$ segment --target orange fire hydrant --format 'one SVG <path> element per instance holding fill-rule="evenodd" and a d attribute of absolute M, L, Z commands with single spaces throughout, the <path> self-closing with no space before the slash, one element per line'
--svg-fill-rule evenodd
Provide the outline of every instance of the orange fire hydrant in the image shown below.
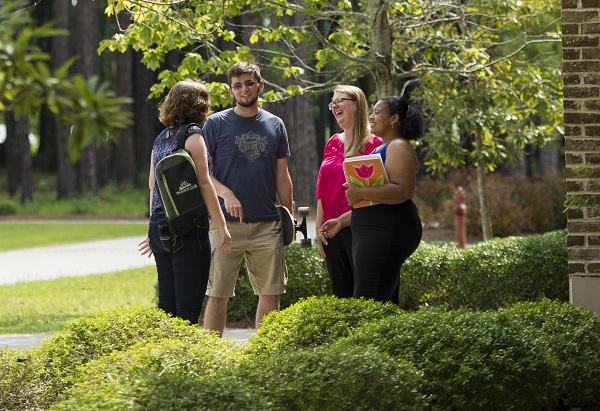
<path fill-rule="evenodd" d="M 455 221 L 455 240 L 459 247 L 464 248 L 466 245 L 466 217 L 467 213 L 466 198 L 466 194 L 463 188 L 460 186 L 454 190 L 454 199 Z"/>

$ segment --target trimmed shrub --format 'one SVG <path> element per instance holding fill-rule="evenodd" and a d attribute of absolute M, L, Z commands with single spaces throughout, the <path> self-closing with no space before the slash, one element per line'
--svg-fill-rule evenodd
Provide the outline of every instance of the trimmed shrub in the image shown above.
<path fill-rule="evenodd" d="M 7 348 L 0 351 L 0 410 L 19 411 L 45 409 L 45 404 L 53 403 L 56 395 L 52 388 L 55 379 L 44 370 L 46 358 L 33 352 L 29 352 Z"/>
<path fill-rule="evenodd" d="M 79 410 L 84 411 L 157 410 L 191 410 L 208 409 L 213 410 L 248 409 L 248 403 L 263 407 L 254 409 L 268 409 L 268 403 L 259 397 L 255 389 L 237 378 L 221 375 L 223 370 L 237 367 L 239 362 L 238 347 L 233 342 L 212 337 L 213 338 L 200 341 L 164 340 L 159 343 L 141 343 L 126 351 L 115 352 L 86 364 L 74 379 L 74 385 L 67 399 L 53 406 L 51 410 L 72 411 Z"/>
<path fill-rule="evenodd" d="M 374 347 L 400 360 L 407 360 L 423 373 L 421 391 L 428 402 L 426 410 L 536 410 L 549 399 L 552 384 L 553 368 L 545 345 L 536 335 L 513 316 L 491 312 L 445 311 L 434 309 L 401 316 L 392 315 L 357 329 L 356 333 L 347 337 L 345 343 L 349 346 Z"/>
<path fill-rule="evenodd" d="M 159 309 L 116 309 L 102 312 L 92 317 L 83 317 L 72 321 L 66 328 L 42 343 L 40 347 L 27 351 L 23 359 L 12 354 L 1 358 L 0 368 L 2 373 L 11 377 L 0 386 L 0 398 L 10 398 L 11 406 L 7 408 L 13 411 L 45 409 L 51 404 L 63 399 L 65 391 L 71 386 L 70 380 L 76 375 L 78 367 L 91 361 L 109 354 L 114 351 L 125 350 L 137 343 L 145 341 L 158 341 L 171 338 L 203 344 L 205 340 L 219 340 L 216 335 L 200 328 L 190 326 L 189 322 L 170 317 Z M 17 386 L 22 388 L 17 392 L 4 392 Z"/>
<path fill-rule="evenodd" d="M 401 270 L 400 283 L 400 305 L 403 309 L 414 310 L 426 305 L 436 305 L 440 299 L 444 297 L 448 291 L 448 277 L 455 260 L 460 259 L 464 250 L 460 249 L 453 243 L 428 243 L 422 242 L 417 249 L 405 262 Z"/>
<path fill-rule="evenodd" d="M 478 243 L 467 249 L 461 249 L 452 243 L 422 243 L 412 256 L 405 261 L 400 278 L 400 307 L 406 310 L 415 310 L 420 307 L 435 306 L 446 308 L 496 309 L 516 302 L 539 301 L 545 298 L 568 301 L 569 295 L 566 231 L 560 230 L 540 235 L 496 239 Z M 330 295 L 330 282 L 325 265 L 316 247 L 304 249 L 295 244 L 288 248 L 286 258 L 289 270 L 288 290 L 281 298 L 281 305 L 284 309 L 306 297 Z M 246 270 L 243 265 L 236 288 L 236 296 L 230 300 L 228 307 L 228 321 L 237 325 L 253 326 L 257 300 L 250 286 Z"/>
<path fill-rule="evenodd" d="M 1 201 L 0 204 L 0 215 L 13 215 L 17 214 L 18 210 L 18 205 L 16 202 L 6 201 Z"/>
<path fill-rule="evenodd" d="M 372 347 L 367 347 L 335 344 L 332 346 L 324 345 L 314 348 L 287 351 L 273 355 L 253 356 L 250 362 L 241 367 L 240 376 L 245 380 L 252 381 L 255 386 L 260 388 L 273 405 L 273 409 L 279 411 L 299 411 L 310 410 L 331 411 L 380 410 L 385 411 L 422 409 L 423 403 L 418 390 L 420 375 L 412 365 L 389 356 Z"/>
<path fill-rule="evenodd" d="M 525 237 L 512 237 L 504 239 L 495 239 L 476 244 L 472 247 L 463 251 L 448 265 L 447 282 L 447 292 L 439 297 L 439 303 L 448 308 L 469 308 L 478 310 L 495 309 L 517 302 L 532 301 L 539 301 L 546 298 L 568 301 L 568 268 L 566 235 L 563 230 L 542 235 Z"/>
<path fill-rule="evenodd" d="M 329 344 L 337 339 L 353 333 L 362 323 L 385 317 L 389 315 L 401 313 L 400 309 L 391 303 L 383 304 L 372 300 L 356 299 L 341 299 L 331 296 L 318 298 L 314 297 L 303 300 L 280 312 L 273 312 L 266 316 L 257 332 L 243 348 L 255 355 L 261 355 L 281 353 L 296 349 L 314 347 L 325 344 Z"/>
<path fill-rule="evenodd" d="M 535 328 L 548 345 L 550 352 L 556 359 L 556 377 L 557 387 L 553 390 L 555 399 L 570 408 L 581 407 L 591 407 L 600 405 L 600 320 L 596 314 L 587 308 L 573 306 L 569 303 L 546 300 L 541 302 L 516 304 L 503 310 L 508 315 L 516 317 Z"/>

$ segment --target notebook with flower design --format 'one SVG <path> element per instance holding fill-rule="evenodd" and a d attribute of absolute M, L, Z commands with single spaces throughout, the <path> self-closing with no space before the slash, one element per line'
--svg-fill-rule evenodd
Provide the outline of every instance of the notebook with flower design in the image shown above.
<path fill-rule="evenodd" d="M 380 154 L 370 154 L 361 156 L 346 158 L 343 163 L 346 180 L 361 187 L 376 186 L 380 186 L 389 182 L 387 174 L 382 160 Z M 353 205 L 354 208 L 358 208 L 378 204 L 378 202 L 365 200 L 361 200 Z"/>

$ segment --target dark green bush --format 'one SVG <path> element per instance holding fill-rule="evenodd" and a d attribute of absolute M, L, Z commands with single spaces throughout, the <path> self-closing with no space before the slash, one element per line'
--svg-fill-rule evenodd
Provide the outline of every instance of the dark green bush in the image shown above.
<path fill-rule="evenodd" d="M 314 297 L 306 299 L 280 312 L 274 312 L 266 316 L 257 332 L 243 348 L 249 352 L 259 355 L 282 353 L 301 348 L 315 347 L 324 344 L 329 344 L 339 338 L 349 335 L 363 323 L 394 314 L 398 316 L 401 312 L 398 307 L 390 303 L 386 304 L 379 303 L 372 300 L 354 299 L 340 299 L 330 296 L 318 298 Z"/>
<path fill-rule="evenodd" d="M 546 346 L 530 328 L 525 327 L 515 316 L 500 315 L 496 312 L 445 311 L 433 309 L 400 316 L 392 315 L 358 328 L 355 334 L 349 336 L 344 343 L 350 346 L 373 347 L 401 360 L 408 361 L 423 373 L 421 391 L 428 403 L 426 410 L 537 410 L 549 399 L 553 381 L 553 370 Z"/>
<path fill-rule="evenodd" d="M 422 400 L 418 391 L 420 375 L 412 365 L 386 355 L 375 348 L 337 344 L 332 346 L 324 345 L 314 348 L 291 350 L 273 355 L 253 356 L 250 362 L 241 368 L 240 375 L 244 380 L 248 380 L 261 389 L 277 411 L 301 411 L 308 410 L 331 411 L 386 410 L 384 411 L 422 409 Z"/>
<path fill-rule="evenodd" d="M 10 353 L 1 358 L 0 368 L 2 374 L 11 376 L 0 387 L 0 398 L 11 400 L 11 406 L 6 408 L 15 411 L 38 409 L 46 409 L 49 405 L 62 399 L 66 390 L 70 385 L 70 379 L 74 377 L 78 368 L 90 361 L 120 350 L 125 350 L 135 344 L 145 341 L 156 341 L 172 338 L 204 344 L 207 339 L 220 341 L 215 335 L 197 327 L 190 326 L 188 322 L 169 317 L 159 309 L 116 309 L 103 312 L 93 317 L 84 317 L 74 320 L 63 330 L 44 342 L 41 346 L 28 351 L 22 360 Z M 15 387 L 22 387 L 17 393 L 11 390 Z"/>
<path fill-rule="evenodd" d="M 401 271 L 400 307 L 411 311 L 424 306 L 438 306 L 449 308 L 496 309 L 515 302 L 538 301 L 545 298 L 569 301 L 566 231 L 561 230 L 545 234 L 522 237 L 511 237 L 478 243 L 467 249 L 461 249 L 452 243 L 422 243 L 413 255 L 407 259 Z M 330 295 L 330 283 L 325 265 L 316 247 L 304 249 L 295 244 L 288 248 L 286 256 L 289 272 L 288 290 L 281 298 L 283 309 L 306 297 Z M 236 296 L 230 300 L 228 308 L 228 322 L 253 326 L 257 300 L 250 286 L 246 270 L 242 267 L 236 290 Z"/>
<path fill-rule="evenodd" d="M 459 259 L 464 251 L 452 243 L 430 243 L 422 242 L 414 254 L 407 259 L 402 268 L 400 279 L 400 304 L 403 309 L 414 310 L 425 305 L 436 305 L 439 299 L 445 296 L 448 291 L 448 276 L 454 262 Z"/>
<path fill-rule="evenodd" d="M 3 201 L 1 202 L 0 203 L 0 215 L 12 215 L 17 214 L 18 208 L 17 202 Z"/>
<path fill-rule="evenodd" d="M 480 310 L 496 309 L 512 303 L 528 301 L 539 301 L 546 298 L 568 301 L 568 268 L 566 234 L 563 230 L 542 235 L 496 239 L 476 244 L 460 253 L 448 266 L 447 281 L 447 292 L 439 298 L 439 303 L 449 308 L 468 308 Z"/>
<path fill-rule="evenodd" d="M 516 304 L 503 310 L 507 314 L 518 318 L 536 329 L 547 343 L 551 354 L 556 358 L 556 381 L 558 385 L 554 390 L 555 398 L 570 408 L 581 407 L 590 407 L 600 405 L 600 321 L 597 314 L 586 308 L 574 306 L 568 303 L 545 300 L 541 302 Z"/>

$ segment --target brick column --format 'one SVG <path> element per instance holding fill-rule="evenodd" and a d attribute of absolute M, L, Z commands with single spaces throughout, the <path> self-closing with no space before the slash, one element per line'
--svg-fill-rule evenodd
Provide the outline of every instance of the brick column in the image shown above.
<path fill-rule="evenodd" d="M 567 192 L 567 200 L 570 205 L 568 213 L 568 251 L 570 282 L 570 299 L 573 304 L 590 308 L 600 315 L 600 0 L 562 0 L 564 105 L 566 178 Z"/>

